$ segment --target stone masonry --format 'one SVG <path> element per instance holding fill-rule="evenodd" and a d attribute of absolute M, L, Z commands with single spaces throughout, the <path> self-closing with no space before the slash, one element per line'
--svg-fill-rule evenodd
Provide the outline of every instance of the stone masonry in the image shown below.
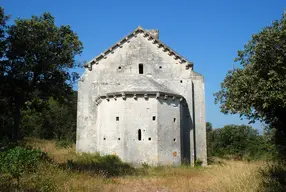
<path fill-rule="evenodd" d="M 161 165 L 179 165 L 183 162 L 194 164 L 196 159 L 202 160 L 205 166 L 207 162 L 206 144 L 204 80 L 203 76 L 193 71 L 193 64 L 160 41 L 158 30 L 147 30 L 139 27 L 131 33 L 85 65 L 86 70 L 80 79 L 78 86 L 77 138 L 76 145 L 77 152 L 86 152 L 93 153 L 98 152 L 103 155 L 108 154 L 116 154 L 124 161 L 137 165 L 144 163 L 156 166 Z"/>

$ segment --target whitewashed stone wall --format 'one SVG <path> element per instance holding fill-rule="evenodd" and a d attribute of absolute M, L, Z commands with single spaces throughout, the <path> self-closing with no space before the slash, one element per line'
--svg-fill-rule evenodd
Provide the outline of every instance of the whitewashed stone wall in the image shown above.
<path fill-rule="evenodd" d="M 206 164 L 205 102 L 204 104 L 204 83 L 203 76 L 193 71 L 192 68 L 186 68 L 186 64 L 182 63 L 178 57 L 158 44 L 151 38 L 142 33 L 137 33 L 106 54 L 104 54 L 101 59 L 89 66 L 90 70 L 87 69 L 79 82 L 78 97 L 77 140 L 77 152 L 99 152 L 103 154 L 116 154 L 121 157 L 126 161 L 139 164 L 145 162 L 151 164 L 180 164 L 182 160 L 189 162 L 193 164 L 196 158 L 201 159 Z M 117 94 L 123 92 L 131 94 L 136 93 L 144 94 L 144 92 L 152 93 L 160 92 L 169 93 L 181 96 L 184 101 L 177 103 L 178 107 L 173 106 L 174 103 L 160 102 L 156 99 L 142 100 L 139 97 L 138 100 L 123 100 L 119 98 L 115 101 L 112 98 L 114 93 Z M 136 132 L 138 127 L 142 127 L 144 141 L 136 141 Z M 97 98 L 110 94 L 111 101 L 102 100 L 99 104 Z M 157 125 L 150 119 L 156 112 Z M 143 64 L 143 74 L 139 74 L 139 64 Z M 117 114 L 120 121 L 114 121 Z M 172 122 L 176 115 L 176 123 Z M 151 136 L 151 141 L 147 140 Z M 105 136 L 106 140 L 102 140 Z"/>

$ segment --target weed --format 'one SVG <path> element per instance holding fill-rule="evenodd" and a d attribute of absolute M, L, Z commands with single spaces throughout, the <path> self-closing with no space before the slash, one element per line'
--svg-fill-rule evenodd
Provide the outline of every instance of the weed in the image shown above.
<path fill-rule="evenodd" d="M 197 167 L 201 167 L 203 163 L 204 162 L 200 159 L 196 159 L 194 163 L 194 166 Z"/>
<path fill-rule="evenodd" d="M 108 155 L 100 156 L 98 153 L 94 154 L 83 153 L 83 154 L 78 156 L 77 160 L 68 160 L 66 164 L 65 165 L 68 169 L 86 172 L 93 174 L 99 174 L 105 177 L 115 176 L 126 175 L 132 173 L 135 169 L 130 165 L 121 161 L 119 157 L 114 155 Z"/>
<path fill-rule="evenodd" d="M 60 148 L 68 148 L 72 147 L 73 143 L 73 141 L 69 140 L 59 140 L 56 142 L 56 146 Z"/>

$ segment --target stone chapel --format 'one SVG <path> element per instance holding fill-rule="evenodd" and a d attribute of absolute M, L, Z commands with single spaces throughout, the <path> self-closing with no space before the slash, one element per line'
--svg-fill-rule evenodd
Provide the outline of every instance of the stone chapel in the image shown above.
<path fill-rule="evenodd" d="M 177 166 L 184 162 L 192 164 L 199 159 L 203 161 L 203 166 L 207 163 L 206 140 L 205 102 L 204 79 L 202 75 L 195 72 L 192 63 L 159 40 L 159 30 L 146 30 L 139 26 L 139 27 L 86 64 L 86 69 L 78 83 L 77 135 L 76 146 L 77 152 L 100 153 L 101 155 L 112 154 L 119 156 L 123 161 L 138 165 L 145 163 L 155 166 L 164 165 Z"/>

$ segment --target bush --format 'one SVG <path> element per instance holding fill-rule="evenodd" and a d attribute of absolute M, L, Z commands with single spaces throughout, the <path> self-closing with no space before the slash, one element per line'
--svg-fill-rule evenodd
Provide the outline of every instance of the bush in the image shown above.
<path fill-rule="evenodd" d="M 201 167 L 203 163 L 204 162 L 200 159 L 196 159 L 194 163 L 194 166 L 197 167 Z"/>
<path fill-rule="evenodd" d="M 266 168 L 266 169 L 261 170 L 261 175 L 262 173 L 263 180 L 261 184 L 261 191 L 270 192 L 275 192 L 286 191 L 286 167 L 285 163 L 281 162 L 270 162 Z"/>
<path fill-rule="evenodd" d="M 13 181 L 13 177 L 10 175 L 6 174 L 2 174 L 2 176 L 0 173 L 0 191 L 2 191 L 2 189 L 5 189 L 5 191 L 17 191 L 18 186 L 16 182 L 15 184 Z"/>
<path fill-rule="evenodd" d="M 124 175 L 132 173 L 135 169 L 133 167 L 126 163 L 122 162 L 118 156 L 112 155 L 107 155 L 101 156 L 97 153 L 98 154 L 89 154 L 83 153 L 85 154 L 80 155 L 76 161 L 70 160 L 69 159 L 66 165 L 68 169 L 76 170 L 81 171 L 87 172 L 93 174 L 100 174 L 106 177 Z"/>
<path fill-rule="evenodd" d="M 269 148 L 271 148 L 271 144 L 267 140 L 265 135 L 263 136 L 258 134 L 258 131 L 249 126 L 243 125 L 227 125 L 222 128 L 207 131 L 208 151 L 208 156 L 215 156 L 225 158 L 230 158 L 240 160 L 245 159 L 250 160 L 254 160 L 264 158 L 269 152 Z"/>
<path fill-rule="evenodd" d="M 0 151 L 8 150 L 6 149 L 12 144 L 9 140 L 9 138 L 4 136 L 5 137 L 0 138 Z"/>
<path fill-rule="evenodd" d="M 15 178 L 19 181 L 20 177 L 24 172 L 28 172 L 35 171 L 38 165 L 41 160 L 47 159 L 47 154 L 39 150 L 20 147 L 14 147 L 16 148 L 9 149 L 0 153 L 0 174 L 8 174 Z"/>
<path fill-rule="evenodd" d="M 52 97 L 40 108 L 36 110 L 31 105 L 26 109 L 21 111 L 22 116 L 21 123 L 21 130 L 26 137 L 34 137 L 46 139 L 68 140 L 75 141 L 76 139 L 76 116 L 77 112 L 76 108 L 77 106 L 76 91 L 66 96 L 66 101 L 61 102 L 56 100 Z"/>
<path fill-rule="evenodd" d="M 62 148 L 67 148 L 72 147 L 72 146 L 74 142 L 71 140 L 63 139 L 65 140 L 59 140 L 56 142 L 56 146 Z"/>

